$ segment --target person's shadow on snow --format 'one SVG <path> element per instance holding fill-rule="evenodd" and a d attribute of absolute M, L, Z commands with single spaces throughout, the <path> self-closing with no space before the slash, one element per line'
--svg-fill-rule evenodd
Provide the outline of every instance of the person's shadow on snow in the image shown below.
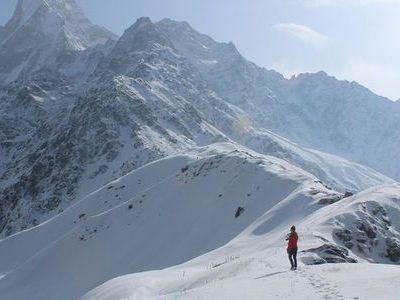
<path fill-rule="evenodd" d="M 273 276 L 284 273 L 289 272 L 287 271 L 279 271 L 281 272 L 277 272 L 266 274 L 262 276 L 256 278 L 254 279 L 259 279 Z"/>

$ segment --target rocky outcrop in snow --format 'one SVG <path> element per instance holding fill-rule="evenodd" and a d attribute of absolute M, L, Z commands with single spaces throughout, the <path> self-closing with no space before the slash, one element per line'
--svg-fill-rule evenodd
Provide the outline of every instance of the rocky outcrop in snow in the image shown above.
<path fill-rule="evenodd" d="M 399 184 L 395 184 L 370 189 L 332 204 L 317 212 L 310 220 L 324 220 L 314 225 L 319 227 L 321 226 L 332 232 L 332 237 L 336 242 L 345 247 L 361 258 L 371 262 L 390 263 L 399 263 L 400 259 L 400 213 Z"/>

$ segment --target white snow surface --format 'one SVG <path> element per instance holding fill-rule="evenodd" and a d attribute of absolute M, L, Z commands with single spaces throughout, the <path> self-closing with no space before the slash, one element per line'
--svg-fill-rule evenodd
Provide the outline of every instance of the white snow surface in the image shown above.
<path fill-rule="evenodd" d="M 316 299 L 354 299 L 371 300 L 382 299 L 393 300 L 398 299 L 398 294 L 390 292 L 396 290 L 399 283 L 400 268 L 398 266 L 361 263 L 357 264 L 333 264 L 309 266 L 300 266 L 296 272 L 288 270 L 286 257 L 282 251 L 283 245 L 279 247 L 268 247 L 252 254 L 233 257 L 225 254 L 222 250 L 179 266 L 167 269 L 134 274 L 118 277 L 102 285 L 83 296 L 81 300 L 183 299 L 297 299 L 301 300 Z"/>
<path fill-rule="evenodd" d="M 358 297 L 362 299 L 372 299 L 386 288 L 393 288 L 398 282 L 396 275 L 398 268 L 390 265 L 372 265 L 359 258 L 365 263 L 354 265 L 305 266 L 301 261 L 310 255 L 299 253 L 299 271 L 289 273 L 285 250 L 285 236 L 291 223 L 298 225 L 301 250 L 320 246 L 323 241 L 333 242 L 332 230 L 324 224 L 335 217 L 339 210 L 317 204 L 323 198 L 341 195 L 326 188 L 312 175 L 277 158 L 261 155 L 237 144 L 223 143 L 189 150 L 181 154 L 156 161 L 136 170 L 92 193 L 65 211 L 46 222 L 0 241 L 0 295 L 5 299 L 79 299 L 135 299 L 182 298 L 219 299 L 223 298 L 242 299 L 246 294 L 257 300 L 272 294 L 274 299 L 286 299 L 291 296 L 297 299 L 313 299 Z M 381 189 L 381 199 L 400 190 L 399 186 L 393 185 Z M 375 292 L 365 293 L 366 278 L 376 286 Z M 239 207 L 244 208 L 241 215 L 234 217 Z M 350 284 L 345 278 L 359 278 Z M 341 207 L 340 201 L 333 205 Z"/>
<path fill-rule="evenodd" d="M 336 190 L 344 192 L 345 191 L 358 192 L 368 188 L 385 184 L 395 183 L 394 180 L 366 166 L 350 161 L 338 156 L 308 148 L 300 145 L 268 130 L 262 129 L 252 129 L 236 139 L 248 147 L 257 151 L 283 159 L 311 173 Z"/>

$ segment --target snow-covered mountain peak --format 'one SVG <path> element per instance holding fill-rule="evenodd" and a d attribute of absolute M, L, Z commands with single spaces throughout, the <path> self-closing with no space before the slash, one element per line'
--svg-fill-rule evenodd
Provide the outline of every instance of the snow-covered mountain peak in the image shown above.
<path fill-rule="evenodd" d="M 242 58 L 242 57 L 232 42 L 226 43 L 220 43 L 214 40 L 210 37 L 197 31 L 189 25 L 191 24 L 184 21 L 175 21 L 167 18 L 155 23 L 155 24 L 159 31 L 163 33 L 173 44 L 176 49 L 183 55 L 197 64 L 202 64 L 211 66 L 222 60 L 236 58 Z"/>
<path fill-rule="evenodd" d="M 169 18 L 163 18 L 163 19 L 157 22 L 157 24 L 158 24 L 165 27 L 178 28 L 182 29 L 193 30 L 193 29 L 187 21 L 179 21 L 173 20 Z"/>
<path fill-rule="evenodd" d="M 15 27 L 21 26 L 28 20 L 31 18 L 34 13 L 38 10 L 40 6 L 44 4 L 44 0 L 19 0 L 16 7 L 15 11 L 12 17 L 8 23 L 7 22 L 7 27 L 12 27 L 17 28 Z"/>
<path fill-rule="evenodd" d="M 129 51 L 140 51 L 152 48 L 156 44 L 167 46 L 172 46 L 166 37 L 162 34 L 151 20 L 151 19 L 147 17 L 143 17 L 138 19 L 132 26 L 127 29 L 121 37 L 118 43 L 117 47 L 125 47 Z"/>
<path fill-rule="evenodd" d="M 311 73 L 301 73 L 297 75 L 291 77 L 289 81 L 293 84 L 300 84 L 304 82 L 308 84 L 317 85 L 322 85 L 320 84 L 327 85 L 337 84 L 342 83 L 339 81 L 334 77 L 327 74 L 326 72 L 322 71 L 317 71 L 319 72 Z"/>
<path fill-rule="evenodd" d="M 194 38 L 197 37 L 197 38 L 201 36 L 205 39 L 207 39 L 209 43 L 220 44 L 209 36 L 205 34 L 201 33 L 195 29 L 186 21 L 179 21 L 168 18 L 164 18 L 164 19 L 154 23 L 157 27 L 165 33 L 169 33 L 176 32 L 184 33 L 186 35 L 190 35 Z M 177 36 L 176 39 L 183 38 L 185 37 L 183 36 Z"/>
<path fill-rule="evenodd" d="M 23 37 L 28 38 L 26 35 L 45 36 L 54 40 L 54 43 L 60 43 L 59 39 L 61 34 L 66 47 L 71 50 L 83 50 L 100 44 L 104 44 L 110 39 L 117 39 L 115 35 L 104 28 L 93 24 L 86 17 L 83 12 L 74 0 L 19 0 L 14 13 L 12 17 L 5 27 L 4 31 L 4 39 L 2 43 L 4 47 L 9 43 L 13 43 L 15 39 L 19 39 Z"/>
<path fill-rule="evenodd" d="M 22 26 L 27 25 L 39 10 L 44 17 L 43 11 L 52 12 L 57 14 L 64 19 L 68 14 L 80 14 L 82 13 L 80 9 L 74 0 L 19 0 L 12 18 L 9 21 L 6 26 L 10 28 L 15 30 Z"/>
<path fill-rule="evenodd" d="M 141 17 L 133 25 L 126 29 L 113 48 L 108 58 L 102 63 L 101 72 L 111 70 L 115 73 L 124 74 L 129 74 L 134 77 L 142 77 L 149 72 L 153 73 L 161 67 L 161 65 L 170 66 L 175 70 L 176 60 L 180 58 L 173 44 L 167 36 L 147 17 Z"/>
<path fill-rule="evenodd" d="M 297 86 L 308 87 L 314 89 L 319 87 L 323 87 L 327 92 L 330 89 L 334 89 L 339 88 L 344 89 L 347 91 L 355 90 L 358 96 L 359 94 L 366 96 L 372 95 L 372 92 L 365 87 L 353 81 L 343 80 L 339 80 L 335 77 L 326 73 L 325 71 L 320 71 L 313 73 L 301 73 L 297 75 L 291 77 L 289 81 L 292 85 Z"/>
<path fill-rule="evenodd" d="M 74 0 L 20 0 L 17 4 L 14 14 L 4 28 L 0 28 L 0 85 L 10 83 L 22 76 L 26 77 L 43 68 L 57 69 L 68 60 L 65 56 L 73 54 L 68 51 L 81 51 L 93 48 L 100 45 L 104 45 L 110 40 L 116 40 L 116 36 L 105 28 L 92 24 Z"/>
<path fill-rule="evenodd" d="M 144 28 L 146 26 L 151 26 L 153 23 L 149 17 L 141 17 L 136 20 L 136 21 L 131 27 L 139 28 L 140 27 Z"/>

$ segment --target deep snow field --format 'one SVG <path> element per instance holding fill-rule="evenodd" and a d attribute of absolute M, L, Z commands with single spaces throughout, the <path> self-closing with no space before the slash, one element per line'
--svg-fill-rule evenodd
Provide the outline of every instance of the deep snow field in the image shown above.
<path fill-rule="evenodd" d="M 148 164 L 88 195 L 71 207 L 43 224 L 0 241 L 0 299 L 59 299 L 176 299 L 293 299 L 376 299 L 385 295 L 386 299 L 397 299 L 393 292 L 400 282 L 400 268 L 394 265 L 369 263 L 374 262 L 389 263 L 386 239 L 396 242 L 399 232 L 399 184 L 393 184 L 371 189 L 357 195 L 345 198 L 325 185 L 314 176 L 277 158 L 261 155 L 237 144 L 223 143 L 198 148 Z M 291 224 L 297 225 L 299 236 L 299 267 L 297 271 L 289 271 L 285 237 Z M 370 225 L 375 236 L 369 240 L 360 229 Z M 359 261 L 354 263 L 311 265 L 328 261 Z M 335 233 L 343 233 L 343 227 L 351 230 L 342 241 Z M 355 252 L 344 249 L 342 242 L 353 243 Z"/>

